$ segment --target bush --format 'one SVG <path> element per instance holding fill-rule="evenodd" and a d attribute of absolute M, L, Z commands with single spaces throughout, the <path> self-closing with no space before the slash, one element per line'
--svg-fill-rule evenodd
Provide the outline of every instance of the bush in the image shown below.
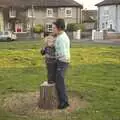
<path fill-rule="evenodd" d="M 79 30 L 79 28 L 78 24 L 75 23 L 71 23 L 67 25 L 67 31 L 71 32 Z"/>
<path fill-rule="evenodd" d="M 71 32 L 76 31 L 80 29 L 82 31 L 84 31 L 85 28 L 83 24 L 71 23 L 67 25 L 67 31 Z"/>
<path fill-rule="evenodd" d="M 43 25 L 39 24 L 35 26 L 34 27 L 33 29 L 34 33 L 40 33 L 44 31 L 44 29 Z"/>
<path fill-rule="evenodd" d="M 84 24 L 79 24 L 79 28 L 81 31 L 81 32 L 85 31 L 85 27 Z"/>

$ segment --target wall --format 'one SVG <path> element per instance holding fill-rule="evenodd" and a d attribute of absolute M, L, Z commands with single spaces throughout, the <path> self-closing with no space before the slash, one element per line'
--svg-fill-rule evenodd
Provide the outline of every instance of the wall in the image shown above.
<path fill-rule="evenodd" d="M 29 26 L 31 26 L 33 21 L 33 25 L 39 24 L 41 24 L 45 25 L 47 23 L 52 23 L 58 18 L 64 18 L 65 20 L 65 24 L 67 25 L 69 23 L 76 23 L 76 22 L 80 23 L 81 15 L 81 9 L 79 8 L 73 7 L 72 10 L 72 17 L 65 17 L 65 8 L 63 8 L 63 12 L 61 15 L 61 8 L 53 8 L 53 17 L 47 17 L 47 13 L 46 12 L 47 8 L 35 8 L 34 16 L 36 17 L 32 18 L 28 18 L 27 14 L 27 10 L 21 10 L 22 13 L 26 13 L 25 14 L 28 20 L 26 24 L 25 22 L 26 25 L 25 26 L 24 24 L 25 28 L 27 24 Z M 6 9 L 4 12 L 4 20 L 5 26 L 4 26 L 7 31 L 8 28 L 8 21 L 10 20 L 9 15 L 9 9 Z M 21 19 L 24 17 L 20 17 L 18 13 L 17 15 L 17 18 Z M 19 20 L 22 21 L 24 23 L 24 21 L 23 20 Z"/>
<path fill-rule="evenodd" d="M 2 10 L 0 10 L 0 31 L 3 31 L 4 29 L 4 22 L 3 17 Z"/>
<path fill-rule="evenodd" d="M 116 30 L 116 6 L 114 5 L 110 5 L 112 6 L 103 6 L 99 8 L 100 12 L 100 19 L 99 24 L 100 30 L 105 29 L 109 29 L 110 28 L 110 24 L 112 24 L 112 28 Z M 107 10 L 108 12 L 109 13 L 106 12 Z"/>
<path fill-rule="evenodd" d="M 57 19 L 55 18 L 64 18 L 67 25 L 67 23 L 72 23 L 81 22 L 79 21 L 80 19 L 80 9 L 76 10 L 78 9 L 74 7 L 72 9 L 72 17 L 67 18 L 69 17 L 65 17 L 65 8 L 62 8 L 62 12 L 61 13 L 61 8 L 53 8 L 54 13 L 53 16 L 54 17 L 47 17 L 46 12 L 46 8 L 41 8 L 35 11 L 35 21 L 34 19 L 35 24 L 40 24 L 51 23 Z M 79 13 L 79 17 L 78 15 Z"/>
<path fill-rule="evenodd" d="M 118 19 L 118 23 L 117 24 L 118 28 L 118 32 L 120 32 L 120 5 L 118 5 L 117 9 L 118 7 L 118 16 L 117 14 Z"/>
<path fill-rule="evenodd" d="M 116 32 L 120 32 L 120 5 L 115 6 L 117 5 L 111 5 L 109 6 L 103 6 L 99 7 L 99 13 L 100 11 L 99 16 L 99 26 L 100 30 L 106 29 L 110 29 L 110 24 L 112 24 L 112 30 L 113 28 Z M 108 9 L 108 14 L 106 14 L 106 12 Z"/>

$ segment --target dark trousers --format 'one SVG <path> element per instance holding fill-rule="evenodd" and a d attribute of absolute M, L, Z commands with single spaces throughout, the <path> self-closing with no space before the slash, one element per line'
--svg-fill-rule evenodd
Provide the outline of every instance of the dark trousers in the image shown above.
<path fill-rule="evenodd" d="M 56 81 L 56 62 L 55 61 L 51 61 L 50 63 L 50 61 L 46 63 L 47 71 L 48 84 L 49 83 L 55 83 Z"/>
<path fill-rule="evenodd" d="M 58 94 L 60 104 L 67 102 L 68 102 L 68 97 L 66 91 L 65 82 L 64 78 L 66 69 L 68 68 L 68 63 L 62 62 L 58 60 L 56 62 L 56 86 Z"/>

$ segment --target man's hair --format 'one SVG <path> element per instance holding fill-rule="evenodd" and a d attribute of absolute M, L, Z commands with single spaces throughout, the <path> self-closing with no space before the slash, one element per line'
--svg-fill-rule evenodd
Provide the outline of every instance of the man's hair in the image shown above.
<path fill-rule="evenodd" d="M 65 24 L 64 19 L 58 18 L 60 19 L 55 20 L 57 21 L 52 23 L 55 25 L 56 25 L 57 28 L 63 30 L 65 30 Z"/>

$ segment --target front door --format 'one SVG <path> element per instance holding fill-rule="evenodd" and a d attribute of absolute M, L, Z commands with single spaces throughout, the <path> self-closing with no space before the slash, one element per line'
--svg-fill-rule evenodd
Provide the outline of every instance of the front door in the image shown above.
<path fill-rule="evenodd" d="M 23 24 L 21 23 L 17 23 L 15 26 L 15 32 L 18 33 L 24 32 L 23 31 Z"/>

